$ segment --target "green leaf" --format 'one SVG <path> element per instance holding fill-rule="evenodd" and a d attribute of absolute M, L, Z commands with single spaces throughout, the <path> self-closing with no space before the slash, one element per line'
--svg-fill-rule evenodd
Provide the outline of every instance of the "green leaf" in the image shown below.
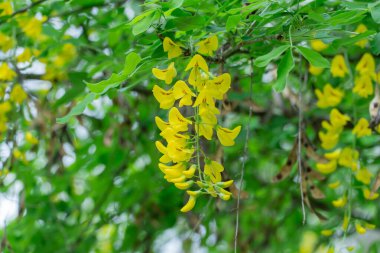
<path fill-rule="evenodd" d="M 206 22 L 205 18 L 202 16 L 183 16 L 185 17 L 180 17 L 169 20 L 168 21 L 165 28 L 168 30 L 170 29 L 174 29 L 182 31 L 187 31 L 204 28 L 203 27 Z"/>
<path fill-rule="evenodd" d="M 380 33 L 377 33 L 373 40 L 371 40 L 370 44 L 371 48 L 371 52 L 375 55 L 379 55 L 380 53 Z"/>
<path fill-rule="evenodd" d="M 108 91 L 109 89 L 114 88 L 120 85 L 128 76 L 121 73 L 119 74 L 113 73 L 108 79 L 101 81 L 97 83 L 91 83 L 85 82 L 90 91 L 98 94 L 102 94 Z"/>
<path fill-rule="evenodd" d="M 233 15 L 228 17 L 226 24 L 226 29 L 227 33 L 228 31 L 232 31 L 236 30 L 236 28 L 239 23 L 241 19 L 241 15 L 239 14 L 237 15 Z"/>
<path fill-rule="evenodd" d="M 97 83 L 91 83 L 85 82 L 90 91 L 95 93 L 98 94 L 102 94 L 108 91 L 109 89 L 117 87 L 131 75 L 141 61 L 141 59 L 139 55 L 133 52 L 131 52 L 126 56 L 125 65 L 123 71 L 118 74 L 114 73 L 108 79 L 101 81 Z"/>
<path fill-rule="evenodd" d="M 377 1 L 377 2 L 370 4 L 368 4 L 368 7 L 370 11 L 371 15 L 373 19 L 376 23 L 380 24 L 380 1 Z"/>
<path fill-rule="evenodd" d="M 298 50 L 311 65 L 316 66 L 314 67 L 326 68 L 330 67 L 330 62 L 317 52 L 305 47 L 298 46 L 296 47 Z"/>
<path fill-rule="evenodd" d="M 133 25 L 132 32 L 135 36 L 140 34 L 144 32 L 149 29 L 149 28 L 153 22 L 157 19 L 157 12 L 155 12 L 145 17 L 141 20 L 135 24 Z"/>
<path fill-rule="evenodd" d="M 89 103 L 90 103 L 96 98 L 96 94 L 92 93 L 88 93 L 85 98 L 73 107 L 71 111 L 65 116 L 60 118 L 57 118 L 57 123 L 64 124 L 65 124 L 74 116 L 82 114 L 85 109 Z"/>
<path fill-rule="evenodd" d="M 332 25 L 334 26 L 337 25 L 346 25 L 359 22 L 361 20 L 366 16 L 364 14 L 367 12 L 365 11 L 360 11 L 355 10 L 351 11 L 347 11 L 341 12 L 333 16 L 325 22 Z"/>
<path fill-rule="evenodd" d="M 283 45 L 278 47 L 274 49 L 270 52 L 268 54 L 257 57 L 255 61 L 254 62 L 255 65 L 259 67 L 264 67 L 268 65 L 273 59 L 277 58 L 286 50 L 291 46 L 288 43 L 287 45 Z"/>
<path fill-rule="evenodd" d="M 294 67 L 294 61 L 291 48 L 290 50 L 289 48 L 285 55 L 281 60 L 278 66 L 277 73 L 277 80 L 274 85 L 274 89 L 278 92 L 280 92 L 285 88 L 288 76 L 290 72 Z"/>
<path fill-rule="evenodd" d="M 338 48 L 338 47 L 350 45 L 355 43 L 370 36 L 371 35 L 375 34 L 376 32 L 372 30 L 370 30 L 363 33 L 357 35 L 353 37 L 350 37 L 336 40 L 332 43 L 334 47 Z"/>
<path fill-rule="evenodd" d="M 137 53 L 133 52 L 131 52 L 126 56 L 125 63 L 123 71 L 124 76 L 125 75 L 129 75 L 136 69 L 137 65 L 141 62 L 141 58 Z"/>

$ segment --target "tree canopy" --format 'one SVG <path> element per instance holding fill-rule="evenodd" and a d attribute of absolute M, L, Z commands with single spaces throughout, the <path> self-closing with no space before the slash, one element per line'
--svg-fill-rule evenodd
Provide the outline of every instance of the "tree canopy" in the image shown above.
<path fill-rule="evenodd" d="M 326 253 L 341 252 L 380 252 L 380 197 L 380 145 L 380 1 L 300 0 L 245 0 L 241 1 L 197 0 L 142 1 L 130 0 L 2 0 L 0 5 L 0 223 L 1 252 L 245 252 L 269 253 L 274 252 Z"/>

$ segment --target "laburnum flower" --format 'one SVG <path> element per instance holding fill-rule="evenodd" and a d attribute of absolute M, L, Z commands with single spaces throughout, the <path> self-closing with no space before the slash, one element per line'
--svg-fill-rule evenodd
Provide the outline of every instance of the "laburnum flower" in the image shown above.
<path fill-rule="evenodd" d="M 216 114 L 220 113 L 219 112 L 215 107 L 215 103 L 214 99 L 219 99 L 219 100 L 223 99 L 223 95 L 229 90 L 231 82 L 231 78 L 229 74 L 225 73 L 221 75 L 212 80 L 207 81 L 205 85 L 200 91 L 195 102 L 194 103 L 193 107 L 200 106 L 200 110 L 206 109 L 207 110 L 211 110 Z"/>
<path fill-rule="evenodd" d="M 10 1 L 5 1 L 1 3 L 0 4 L 0 16 L 7 16 L 12 14 L 13 12 L 13 10 L 12 5 Z"/>
<path fill-rule="evenodd" d="M 25 138 L 26 142 L 32 145 L 34 145 L 38 144 L 38 140 L 37 138 L 33 136 L 31 132 L 27 132 L 25 135 Z"/>
<path fill-rule="evenodd" d="M 316 88 L 315 93 L 318 99 L 317 106 L 321 108 L 333 107 L 339 104 L 344 96 L 344 92 L 341 90 L 337 88 L 333 88 L 330 84 L 326 84 L 323 88 L 323 93 L 321 90 L 317 89 Z"/>
<path fill-rule="evenodd" d="M 361 234 L 365 234 L 366 233 L 366 229 L 358 222 L 355 222 L 355 228 L 357 232 L 357 233 Z"/>
<path fill-rule="evenodd" d="M 317 163 L 316 166 L 318 171 L 324 174 L 329 174 L 335 171 L 337 167 L 337 161 L 335 160 L 333 160 L 326 163 Z"/>
<path fill-rule="evenodd" d="M 358 164 L 359 152 L 349 147 L 344 147 L 339 157 L 338 164 L 344 167 L 350 168 L 354 171 L 357 170 L 358 166 Z"/>
<path fill-rule="evenodd" d="M 322 230 L 321 233 L 322 235 L 327 237 L 331 236 L 334 232 L 334 230 L 330 229 L 324 229 L 326 230 Z"/>
<path fill-rule="evenodd" d="M 21 29 L 26 35 L 32 39 L 37 40 L 42 40 L 45 38 L 42 34 L 42 25 L 47 19 L 46 15 L 41 17 L 42 18 L 33 17 L 31 18 L 21 17 L 18 19 L 18 23 Z"/>
<path fill-rule="evenodd" d="M 321 145 L 323 149 L 328 150 L 333 149 L 337 144 L 338 143 L 340 134 L 338 133 L 327 132 L 327 133 L 320 131 L 318 134 L 319 138 L 321 142 Z"/>
<path fill-rule="evenodd" d="M 362 97 L 367 98 L 368 96 L 373 94 L 373 86 L 372 81 L 370 75 L 366 74 L 362 75 L 355 78 L 355 84 L 353 88 L 353 92 L 357 94 Z"/>
<path fill-rule="evenodd" d="M 211 140 L 212 138 L 213 133 L 213 129 L 217 123 L 217 119 L 215 115 L 215 114 L 210 111 L 206 110 L 204 110 L 199 114 L 200 118 L 200 122 L 199 123 L 195 125 L 195 129 L 199 135 L 200 136 L 204 136 L 206 139 Z"/>
<path fill-rule="evenodd" d="M 219 163 L 215 161 L 213 161 L 206 159 L 205 162 L 204 169 L 204 173 L 208 176 L 209 176 L 212 182 L 215 183 L 221 182 L 222 176 L 221 177 L 221 172 L 224 171 L 224 167 Z"/>
<path fill-rule="evenodd" d="M 170 38 L 166 37 L 165 36 L 163 43 L 164 52 L 168 52 L 168 59 L 171 59 L 179 56 L 182 55 L 182 50 L 179 44 L 174 43 Z"/>
<path fill-rule="evenodd" d="M 4 115 L 10 111 L 12 107 L 11 108 L 11 104 L 7 101 L 0 103 L 0 115 Z"/>
<path fill-rule="evenodd" d="M 185 71 L 191 70 L 188 81 L 189 81 L 189 83 L 195 86 L 197 83 L 197 82 L 201 80 L 201 74 L 200 69 L 204 71 L 206 73 L 208 73 L 209 70 L 206 62 L 202 56 L 198 54 L 196 54 L 190 61 L 186 67 Z"/>
<path fill-rule="evenodd" d="M 319 67 L 313 66 L 315 65 L 310 65 L 309 68 L 309 73 L 310 73 L 315 76 L 316 76 L 320 75 L 323 71 L 324 69 Z"/>
<path fill-rule="evenodd" d="M 332 124 L 333 125 L 337 127 L 342 127 L 346 125 L 349 120 L 350 122 L 350 117 L 344 114 L 340 113 L 338 109 L 335 108 L 331 110 L 330 115 L 330 121 Z"/>
<path fill-rule="evenodd" d="M 213 52 L 217 50 L 218 46 L 218 39 L 216 35 L 214 35 L 210 37 L 197 43 L 196 46 L 198 46 L 198 50 L 197 51 L 202 54 L 205 55 L 213 56 Z"/>
<path fill-rule="evenodd" d="M 0 33 L 0 49 L 4 52 L 6 52 L 12 48 L 15 44 L 15 42 L 13 38 L 6 35 L 2 33 Z"/>
<path fill-rule="evenodd" d="M 367 185 L 369 185 L 371 181 L 371 179 L 373 175 L 367 168 L 360 168 L 362 169 L 358 170 L 355 176 L 357 180 Z"/>
<path fill-rule="evenodd" d="M 16 77 L 16 73 L 8 66 L 8 64 L 3 62 L 0 67 L 0 81 L 11 81 Z"/>
<path fill-rule="evenodd" d="M 235 144 L 234 139 L 238 136 L 239 132 L 240 134 L 241 126 L 238 126 L 231 130 L 227 128 L 224 128 L 220 126 L 217 126 L 216 129 L 217 135 L 220 142 L 223 146 L 232 146 Z"/>
<path fill-rule="evenodd" d="M 25 48 L 23 52 L 16 57 L 17 62 L 26 62 L 30 61 L 30 60 L 32 57 L 32 52 L 30 48 Z"/>
<path fill-rule="evenodd" d="M 344 215 L 344 218 L 342 223 L 342 227 L 343 231 L 347 231 L 349 224 L 350 219 L 348 215 Z"/>
<path fill-rule="evenodd" d="M 364 187 L 366 188 L 363 188 L 363 195 L 365 199 L 370 200 L 374 200 L 378 198 L 379 196 L 379 194 L 375 192 L 373 194 L 368 188 Z"/>
<path fill-rule="evenodd" d="M 152 71 L 153 74 L 157 79 L 165 81 L 166 84 L 171 84 L 173 79 L 177 74 L 174 64 L 174 62 L 173 62 L 171 63 L 170 63 L 167 69 L 163 69 L 163 70 L 157 68 L 153 68 Z"/>
<path fill-rule="evenodd" d="M 188 202 L 182 207 L 180 211 L 183 212 L 187 212 L 191 211 L 194 207 L 195 206 L 197 197 L 200 195 L 200 191 L 187 191 L 187 193 L 189 196 Z"/>
<path fill-rule="evenodd" d="M 22 103 L 27 97 L 27 96 L 26 92 L 22 89 L 21 85 L 17 84 L 13 87 L 13 88 L 10 94 L 10 100 L 18 104 L 22 104 Z"/>
<path fill-rule="evenodd" d="M 188 125 L 191 125 L 192 123 L 192 122 L 184 117 L 177 108 L 173 107 L 169 112 L 169 121 L 170 125 L 177 129 L 179 129 L 179 131 L 187 131 L 188 129 Z"/>
<path fill-rule="evenodd" d="M 327 153 L 324 154 L 324 156 L 325 158 L 329 160 L 334 160 L 339 159 L 341 153 L 341 149 L 337 149 L 331 152 Z"/>
<path fill-rule="evenodd" d="M 329 188 L 334 189 L 338 188 L 341 184 L 341 183 L 338 179 L 338 181 L 333 182 L 329 184 L 328 185 Z"/>
<path fill-rule="evenodd" d="M 335 77 L 339 77 L 343 78 L 348 73 L 348 69 L 346 65 L 344 57 L 341 55 L 336 55 L 333 59 L 332 61 L 330 70 L 334 78 Z"/>
<path fill-rule="evenodd" d="M 356 71 L 361 75 L 367 74 L 372 76 L 375 72 L 375 61 L 372 55 L 368 53 L 365 53 L 360 60 L 356 66 Z"/>
<path fill-rule="evenodd" d="M 173 89 L 173 93 L 174 97 L 176 100 L 180 99 L 179 103 L 179 107 L 181 107 L 185 105 L 189 105 L 188 106 L 192 105 L 192 97 L 195 97 L 195 95 L 190 89 L 185 82 L 180 80 L 175 83 Z"/>
<path fill-rule="evenodd" d="M 184 173 L 183 172 L 186 168 L 185 163 L 178 163 L 171 166 L 160 163 L 158 165 L 160 170 L 165 174 L 164 178 L 169 182 L 176 183 L 183 182 L 186 180 L 186 176 L 182 174 Z"/>
<path fill-rule="evenodd" d="M 323 42 L 322 40 L 318 39 L 314 40 L 313 39 L 310 43 L 311 48 L 316 51 L 322 51 L 328 48 L 328 45 Z"/>
<path fill-rule="evenodd" d="M 338 208 L 341 208 L 345 206 L 347 202 L 347 197 L 345 194 L 344 196 L 337 199 L 333 201 L 332 202 L 333 205 Z"/>
<path fill-rule="evenodd" d="M 355 31 L 355 32 L 359 34 L 362 33 L 366 32 L 368 30 L 366 26 L 363 24 L 359 24 Z M 354 44 L 362 48 L 365 48 L 366 44 L 367 46 L 368 41 L 367 39 L 363 39 L 359 41 Z"/>
<path fill-rule="evenodd" d="M 369 127 L 369 123 L 365 118 L 361 118 L 358 123 L 357 123 L 352 131 L 352 133 L 356 135 L 358 138 L 371 135 L 372 132 L 370 128 Z"/>
<path fill-rule="evenodd" d="M 156 99 L 159 103 L 160 104 L 160 108 L 165 109 L 167 109 L 172 108 L 175 102 L 175 98 L 173 93 L 173 89 L 165 90 L 156 85 L 154 85 L 153 90 L 153 94 Z"/>

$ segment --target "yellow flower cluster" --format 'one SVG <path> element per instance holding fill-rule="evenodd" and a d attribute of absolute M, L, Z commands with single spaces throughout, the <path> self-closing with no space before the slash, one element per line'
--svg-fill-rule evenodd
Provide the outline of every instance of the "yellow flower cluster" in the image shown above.
<path fill-rule="evenodd" d="M 71 61 L 77 57 L 77 50 L 75 46 L 73 44 L 69 43 L 65 43 L 62 47 L 59 53 L 48 61 L 47 62 L 44 58 L 39 60 L 45 63 L 46 63 L 46 72 L 42 77 L 43 80 L 54 81 L 61 81 L 67 79 L 66 69 L 64 69 Z"/>
<path fill-rule="evenodd" d="M 374 93 L 372 80 L 376 81 L 375 62 L 375 61 L 372 55 L 368 53 L 365 53 L 362 57 L 361 59 L 356 66 L 356 70 L 357 74 L 355 78 L 355 84 L 353 90 L 353 92 L 357 94 L 362 97 L 366 98 Z"/>
<path fill-rule="evenodd" d="M 177 80 L 172 87 L 165 89 L 157 85 L 153 86 L 153 95 L 160 104 L 160 108 L 169 110 L 167 122 L 159 117 L 155 118 L 156 123 L 161 132 L 160 136 L 167 142 L 156 141 L 156 147 L 162 154 L 158 166 L 164 174 L 164 178 L 175 185 L 178 189 L 185 190 L 190 198 L 180 211 L 188 213 L 195 205 L 197 197 L 206 194 L 226 200 L 230 199 L 231 193 L 225 189 L 231 185 L 233 181 L 222 181 L 223 165 L 207 156 L 200 144 L 202 136 L 208 140 L 212 140 L 215 131 L 220 143 L 224 146 L 234 146 L 235 140 L 241 129 L 240 125 L 231 130 L 218 125 L 217 114 L 221 113 L 216 106 L 216 102 L 223 99 L 231 84 L 230 74 L 226 73 L 214 77 L 202 55 L 196 54 L 191 58 L 184 71 L 190 72 L 187 80 Z M 152 73 L 159 80 L 164 81 L 166 85 L 170 85 L 178 73 L 172 61 L 166 69 L 153 68 Z M 196 44 L 199 54 L 212 55 L 217 49 L 218 41 L 216 36 L 212 36 Z M 164 51 L 168 53 L 169 59 L 182 55 L 181 44 L 173 42 L 170 38 L 165 38 L 163 42 Z"/>

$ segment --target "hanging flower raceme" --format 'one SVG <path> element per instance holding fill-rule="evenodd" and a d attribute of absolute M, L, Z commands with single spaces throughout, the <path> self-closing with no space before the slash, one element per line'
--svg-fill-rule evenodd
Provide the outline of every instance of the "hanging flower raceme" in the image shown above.
<path fill-rule="evenodd" d="M 156 147 L 162 155 L 159 160 L 158 166 L 164 175 L 164 179 L 171 183 L 180 190 L 186 190 L 188 201 L 182 208 L 181 212 L 187 212 L 193 209 L 199 196 L 208 194 L 226 200 L 230 199 L 232 194 L 225 189 L 232 185 L 233 180 L 222 182 L 222 173 L 225 169 L 221 163 L 210 158 L 202 148 L 200 144 L 201 137 L 212 142 L 215 131 L 220 144 L 224 146 L 231 146 L 235 144 L 235 140 L 241 129 L 241 125 L 231 129 L 220 126 L 216 115 L 220 113 L 216 105 L 218 100 L 223 100 L 231 85 L 231 76 L 227 73 L 216 76 L 209 72 L 209 68 L 204 58 L 197 53 L 190 60 L 185 69 L 189 74 L 187 81 L 178 79 L 171 88 L 162 88 L 158 85 L 153 85 L 153 95 L 160 104 L 160 108 L 169 110 L 167 122 L 159 117 L 154 118 L 160 131 L 160 135 L 165 141 L 156 141 Z M 152 73 L 158 80 L 162 80 L 168 85 L 172 84 L 173 80 L 178 74 L 173 62 L 166 68 L 153 68 Z M 214 35 L 196 44 L 199 53 L 211 56 L 217 48 L 218 42 L 217 37 Z M 169 38 L 165 38 L 163 43 L 164 51 L 168 53 L 168 59 L 178 57 L 183 53 L 179 43 L 175 43 Z"/>

